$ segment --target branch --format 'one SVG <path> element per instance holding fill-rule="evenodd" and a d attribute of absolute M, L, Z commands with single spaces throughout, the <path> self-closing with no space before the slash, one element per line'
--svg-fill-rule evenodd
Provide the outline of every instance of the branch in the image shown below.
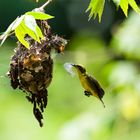
<path fill-rule="evenodd" d="M 47 2 L 40 7 L 40 9 L 44 9 L 51 1 L 52 3 L 52 0 L 48 0 Z"/>
<path fill-rule="evenodd" d="M 40 7 L 38 8 L 36 8 L 32 11 L 40 12 L 44 12 L 44 8 L 51 2 L 53 1 L 51 0 L 47 0 L 47 2 Z"/>

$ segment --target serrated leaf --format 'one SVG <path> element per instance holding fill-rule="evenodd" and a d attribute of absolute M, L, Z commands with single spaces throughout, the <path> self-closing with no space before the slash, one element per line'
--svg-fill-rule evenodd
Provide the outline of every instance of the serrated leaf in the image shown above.
<path fill-rule="evenodd" d="M 135 1 L 136 0 L 129 0 L 129 4 L 134 10 L 136 12 L 140 14 L 140 10 L 138 6 Z"/>
<path fill-rule="evenodd" d="M 117 2 L 117 6 L 120 6 L 126 17 L 127 17 L 128 13 L 129 4 L 131 6 L 136 13 L 140 14 L 140 10 L 138 6 L 135 1 L 136 0 L 113 0 L 116 4 Z"/>
<path fill-rule="evenodd" d="M 44 36 L 43 35 L 41 30 L 37 24 L 35 18 L 37 19 L 44 20 L 53 18 L 54 17 L 40 12 L 27 12 L 26 14 L 21 16 L 22 17 L 19 17 L 12 22 L 8 28 L 0 37 L 1 41 L 2 39 L 1 45 L 3 44 L 6 39 L 10 34 L 15 32 L 15 34 L 18 40 L 27 48 L 29 48 L 29 42 L 25 40 L 25 35 L 28 35 L 36 41 L 40 43 Z"/>
<path fill-rule="evenodd" d="M 120 6 L 124 13 L 127 18 L 128 8 L 128 0 L 120 0 Z"/>
<path fill-rule="evenodd" d="M 35 40 L 40 43 L 40 37 L 42 40 L 43 36 L 42 33 L 38 25 L 37 25 L 35 20 L 33 16 L 29 15 L 26 15 L 23 23 L 22 24 L 22 25 L 26 31 L 27 34 Z"/>
<path fill-rule="evenodd" d="M 101 19 L 104 7 L 105 0 L 91 0 L 89 5 L 86 11 L 86 12 L 90 10 L 91 10 L 89 16 L 89 20 L 94 16 L 95 19 L 98 14 L 99 19 L 99 23 L 101 20 Z"/>
<path fill-rule="evenodd" d="M 43 38 L 43 37 L 42 33 L 39 27 L 38 26 L 37 24 L 36 27 L 36 31 L 35 32 L 29 28 L 25 25 L 24 20 L 15 30 L 15 34 L 20 42 L 24 45 L 27 45 L 25 47 L 29 48 L 29 44 L 28 46 L 29 43 L 24 39 L 26 38 L 24 38 L 26 34 L 28 35 L 36 41 L 40 43 L 41 41 L 39 40 Z M 17 34 L 19 33 L 22 35 Z"/>
<path fill-rule="evenodd" d="M 39 40 L 43 38 L 43 35 L 38 25 L 37 25 L 35 20 L 33 16 L 29 15 L 25 15 L 24 18 L 24 19 L 19 26 L 15 29 L 16 35 L 19 41 L 24 45 L 26 45 L 25 47 L 29 48 L 29 43 L 24 39 L 26 38 L 24 38 L 26 34 L 28 35 L 36 41 L 40 43 L 41 41 Z M 22 29 L 21 35 L 18 34 L 20 33 L 19 30 L 21 31 Z"/>
<path fill-rule="evenodd" d="M 34 17 L 36 19 L 45 20 L 50 19 L 55 17 L 48 14 L 46 14 L 42 12 L 27 12 L 26 15 L 30 15 Z"/>
<path fill-rule="evenodd" d="M 24 28 L 23 29 L 25 32 L 27 34 L 35 40 L 40 43 L 40 39 L 39 36 L 35 30 L 35 32 L 26 26 L 24 22 L 20 25 Z"/>
<path fill-rule="evenodd" d="M 29 43 L 25 40 L 24 36 L 25 38 L 26 33 L 23 27 L 21 26 L 23 25 L 19 25 L 15 30 L 15 34 L 18 39 L 25 47 L 29 49 Z"/>

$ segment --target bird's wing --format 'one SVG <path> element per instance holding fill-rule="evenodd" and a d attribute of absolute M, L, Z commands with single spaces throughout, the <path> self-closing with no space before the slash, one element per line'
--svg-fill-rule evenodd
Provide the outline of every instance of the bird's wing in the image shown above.
<path fill-rule="evenodd" d="M 92 87 L 95 92 L 98 93 L 99 98 L 102 99 L 103 96 L 105 92 L 104 91 L 96 79 L 95 79 L 89 75 L 86 77 L 87 81 L 90 81 L 88 83 L 90 87 Z"/>

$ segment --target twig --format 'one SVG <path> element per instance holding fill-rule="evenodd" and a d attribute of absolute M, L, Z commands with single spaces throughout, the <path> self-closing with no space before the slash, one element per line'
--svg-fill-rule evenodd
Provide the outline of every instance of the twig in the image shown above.
<path fill-rule="evenodd" d="M 40 9 L 44 9 L 51 1 L 52 3 L 52 0 L 48 0 L 47 2 L 40 7 Z"/>
<path fill-rule="evenodd" d="M 53 1 L 51 0 L 47 0 L 47 2 L 40 7 L 33 10 L 39 12 L 43 12 L 45 7 L 51 2 Z"/>

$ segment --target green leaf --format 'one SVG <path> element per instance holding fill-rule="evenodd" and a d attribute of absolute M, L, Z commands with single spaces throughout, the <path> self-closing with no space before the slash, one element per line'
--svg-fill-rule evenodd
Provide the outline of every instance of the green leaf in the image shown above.
<path fill-rule="evenodd" d="M 13 21 L 5 32 L 0 36 L 0 40 L 2 40 L 1 44 L 0 45 L 2 45 L 8 36 L 15 32 L 15 34 L 19 41 L 27 48 L 29 48 L 29 42 L 25 40 L 25 35 L 28 35 L 36 41 L 40 43 L 41 43 L 41 39 L 43 39 L 43 35 L 41 30 L 37 24 L 35 19 L 44 20 L 54 18 L 53 16 L 40 12 L 28 12 L 26 13 L 20 17 L 19 17 Z"/>
<path fill-rule="evenodd" d="M 35 40 L 40 43 L 40 39 L 39 36 L 36 31 L 34 31 L 27 27 L 23 21 L 22 25 L 23 29 L 25 32 L 27 34 Z M 36 26 L 37 26 L 37 25 L 36 24 Z M 36 30 L 36 29 L 35 28 L 35 30 Z"/>
<path fill-rule="evenodd" d="M 105 0 L 90 0 L 90 3 L 86 11 L 86 12 L 89 11 L 90 11 L 89 18 L 89 20 L 94 16 L 95 19 L 97 15 L 99 18 L 99 23 L 101 20 L 104 7 Z M 124 13 L 127 18 L 129 5 L 133 8 L 133 10 L 139 14 L 140 14 L 140 10 L 135 0 L 113 0 L 114 2 L 117 6 L 118 7 L 120 6 Z"/>
<path fill-rule="evenodd" d="M 21 24 L 15 29 L 15 34 L 20 42 L 24 45 L 25 45 L 25 47 L 29 48 L 29 44 L 25 39 L 25 35 L 27 34 L 28 35 L 35 40 L 40 43 L 41 43 L 40 39 L 44 38 L 43 37 L 42 33 L 40 29 L 36 23 L 35 28 L 35 32 L 33 28 L 33 31 L 32 28 L 27 27 L 24 21 L 24 19 Z"/>
<path fill-rule="evenodd" d="M 27 15 L 25 15 L 24 19 L 21 23 L 15 30 L 16 35 L 19 41 L 24 45 L 25 45 L 25 47 L 29 48 L 29 42 L 27 45 L 27 42 L 24 37 L 25 37 L 26 33 L 28 35 L 35 40 L 40 43 L 41 43 L 40 39 L 43 39 L 43 35 L 38 25 L 37 25 L 35 20 L 33 16 Z M 21 34 L 19 34 L 20 32 L 21 30 Z"/>
<path fill-rule="evenodd" d="M 23 26 L 21 25 L 19 25 L 15 30 L 15 34 L 18 39 L 25 47 L 29 49 L 29 43 L 25 40 L 24 36 L 25 38 L 26 33 Z"/>
<path fill-rule="evenodd" d="M 128 8 L 128 0 L 120 0 L 120 6 L 124 13 L 127 18 Z"/>
<path fill-rule="evenodd" d="M 129 0 L 129 5 L 133 8 L 136 13 L 140 14 L 140 10 L 138 6 L 135 1 L 136 0 Z"/>
<path fill-rule="evenodd" d="M 24 14 L 26 15 L 30 15 L 34 17 L 36 19 L 45 20 L 50 19 L 55 17 L 53 16 L 51 16 L 51 15 L 40 12 L 28 12 Z"/>
<path fill-rule="evenodd" d="M 138 6 L 135 1 L 136 0 L 113 0 L 115 4 L 116 3 L 118 8 L 119 5 L 127 18 L 128 12 L 129 4 L 131 6 L 136 13 L 140 14 L 140 10 Z"/>
<path fill-rule="evenodd" d="M 101 19 L 104 7 L 105 0 L 91 0 L 89 5 L 86 11 L 86 12 L 89 11 L 90 11 L 89 17 L 89 21 L 92 17 L 93 15 L 95 19 L 98 14 L 99 20 L 100 23 Z"/>
<path fill-rule="evenodd" d="M 25 15 L 25 18 L 23 24 L 22 22 L 22 27 L 23 25 L 25 32 L 26 30 L 26 34 L 27 34 L 35 40 L 39 42 L 40 44 L 40 39 L 43 39 L 43 35 L 38 25 L 37 25 L 35 20 L 33 16 L 29 15 Z"/>

